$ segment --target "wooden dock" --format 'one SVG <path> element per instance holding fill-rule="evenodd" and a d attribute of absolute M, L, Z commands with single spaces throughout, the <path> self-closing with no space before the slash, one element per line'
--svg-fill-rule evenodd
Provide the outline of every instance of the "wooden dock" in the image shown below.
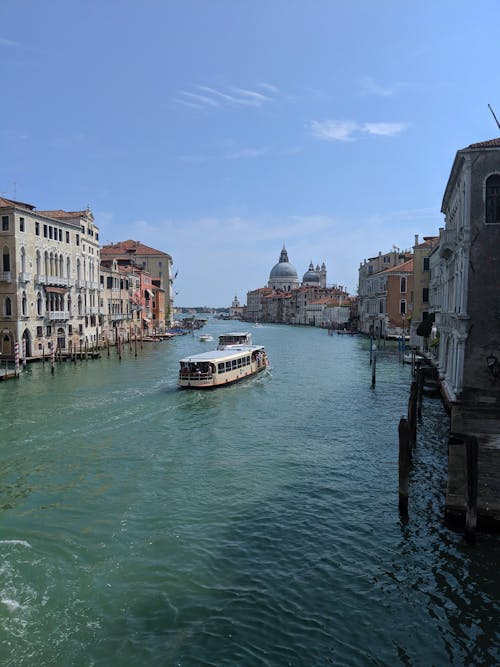
<path fill-rule="evenodd" d="M 491 528 L 500 529 L 500 416 L 497 408 L 477 406 L 457 406 L 452 409 L 452 430 L 450 434 L 448 446 L 448 479 L 446 497 L 446 519 L 453 523 L 465 521 L 467 531 L 474 533 L 476 524 Z"/>

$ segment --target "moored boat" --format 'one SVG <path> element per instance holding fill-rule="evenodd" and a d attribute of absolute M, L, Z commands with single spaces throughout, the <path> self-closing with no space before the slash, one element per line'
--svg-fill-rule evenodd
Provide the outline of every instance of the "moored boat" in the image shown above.
<path fill-rule="evenodd" d="M 178 380 L 179 388 L 200 389 L 206 389 L 229 385 L 254 375 L 266 369 L 269 363 L 266 351 L 262 345 L 254 345 L 248 342 L 251 338 L 250 334 L 231 333 L 220 336 L 218 349 L 199 354 L 192 355 L 181 359 Z"/>
<path fill-rule="evenodd" d="M 200 334 L 199 340 L 202 342 L 209 342 L 213 340 L 213 336 L 209 334 L 202 334 L 201 336 Z"/>

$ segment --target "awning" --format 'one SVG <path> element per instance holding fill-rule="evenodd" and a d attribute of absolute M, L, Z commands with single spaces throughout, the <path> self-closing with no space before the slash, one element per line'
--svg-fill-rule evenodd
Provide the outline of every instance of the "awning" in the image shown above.
<path fill-rule="evenodd" d="M 45 291 L 49 293 L 61 294 L 65 294 L 67 292 L 67 288 L 62 287 L 50 286 L 45 286 Z"/>

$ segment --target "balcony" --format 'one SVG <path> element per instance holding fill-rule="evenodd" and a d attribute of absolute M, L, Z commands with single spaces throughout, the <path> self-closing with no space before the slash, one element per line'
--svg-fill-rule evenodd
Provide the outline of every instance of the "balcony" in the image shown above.
<path fill-rule="evenodd" d="M 61 276 L 53 276 L 41 274 L 35 274 L 35 284 L 50 285 L 64 287 L 69 287 L 73 285 L 73 282 L 70 278 Z M 32 280 L 30 274 L 24 273 L 20 275 L 27 275 L 29 276 L 28 280 Z M 21 282 L 21 276 L 20 279 Z"/>
<path fill-rule="evenodd" d="M 93 281 L 87 281 L 87 287 L 94 290 L 100 290 L 101 288 L 99 282 Z"/>
<path fill-rule="evenodd" d="M 26 283 L 31 281 L 31 274 L 23 271 L 19 273 L 19 277 L 18 279 L 20 283 Z"/>
<path fill-rule="evenodd" d="M 69 311 L 47 311 L 46 314 L 46 318 L 50 320 L 68 320 L 70 317 Z"/>
<path fill-rule="evenodd" d="M 4 272 L 0 272 L 0 282 L 12 282 L 12 275 L 10 271 L 2 271 Z"/>
<path fill-rule="evenodd" d="M 130 319 L 130 315 L 126 313 L 113 313 L 109 315 L 109 318 L 113 321 Z"/>
<path fill-rule="evenodd" d="M 87 284 L 87 281 L 79 278 L 76 281 L 76 287 L 80 289 L 86 288 Z"/>
<path fill-rule="evenodd" d="M 88 309 L 90 314 L 93 315 L 98 315 L 99 313 L 99 307 L 95 306 L 96 307 L 91 307 Z"/>

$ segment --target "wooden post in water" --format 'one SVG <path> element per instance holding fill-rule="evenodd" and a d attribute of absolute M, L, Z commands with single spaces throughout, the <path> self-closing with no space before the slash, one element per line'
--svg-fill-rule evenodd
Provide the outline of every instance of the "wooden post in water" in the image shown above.
<path fill-rule="evenodd" d="M 416 444 L 417 422 L 417 397 L 418 389 L 417 384 L 414 380 L 411 385 L 410 395 L 408 403 L 408 421 L 410 437 L 410 444 L 413 449 Z"/>
<path fill-rule="evenodd" d="M 410 430 L 408 420 L 403 417 L 400 420 L 398 429 L 399 441 L 399 458 L 398 462 L 399 470 L 399 509 L 402 514 L 407 515 L 408 511 L 408 500 L 409 474 L 411 459 Z"/>
<path fill-rule="evenodd" d="M 132 352 L 132 323 L 130 324 L 129 333 L 129 352 Z"/>
<path fill-rule="evenodd" d="M 377 344 L 373 343 L 372 358 L 372 379 L 371 384 L 372 388 L 375 387 L 376 381 L 376 370 L 377 350 L 376 345 Z"/>
<path fill-rule="evenodd" d="M 418 366 L 416 371 L 417 393 L 417 417 L 420 419 L 422 416 L 422 404 L 423 396 L 424 374 L 424 370 L 422 366 Z"/>
<path fill-rule="evenodd" d="M 45 348 L 43 343 L 42 345 L 42 363 L 43 367 L 45 363 Z"/>
<path fill-rule="evenodd" d="M 477 514 L 478 486 L 478 442 L 476 437 L 472 435 L 465 436 L 466 482 L 466 511 L 465 534 L 467 542 L 474 544 L 476 536 Z"/>
<path fill-rule="evenodd" d="M 369 341 L 370 349 L 370 354 L 369 359 L 370 365 L 372 364 L 372 360 L 373 344 L 373 338 L 371 334 L 370 335 Z"/>
<path fill-rule="evenodd" d="M 137 327 L 135 327 L 134 344 L 135 353 L 135 357 L 137 357 Z"/>

